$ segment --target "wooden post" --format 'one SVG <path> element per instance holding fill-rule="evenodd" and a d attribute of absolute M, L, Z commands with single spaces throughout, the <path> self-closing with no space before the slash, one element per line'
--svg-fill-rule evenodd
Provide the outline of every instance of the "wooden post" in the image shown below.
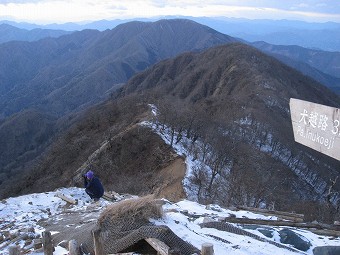
<path fill-rule="evenodd" d="M 102 246 L 102 242 L 101 244 L 99 233 L 100 231 L 98 228 L 97 230 L 93 230 L 92 232 L 94 243 L 94 249 L 95 255 L 105 255 L 104 250 Z"/>
<path fill-rule="evenodd" d="M 79 255 L 79 248 L 76 240 L 70 240 L 69 243 L 69 255 Z"/>
<path fill-rule="evenodd" d="M 67 197 L 61 193 L 59 191 L 55 196 L 71 204 L 75 204 L 75 206 L 78 202 L 77 200 Z"/>
<path fill-rule="evenodd" d="M 201 255 L 214 255 L 214 251 L 213 246 L 211 243 L 204 243 L 202 244 Z"/>
<path fill-rule="evenodd" d="M 168 246 L 163 242 L 155 238 L 146 238 L 145 241 L 149 243 L 157 252 L 158 255 L 166 255 L 170 254 L 169 251 L 169 246 Z"/>
<path fill-rule="evenodd" d="M 10 246 L 9 249 L 9 255 L 20 255 L 21 254 L 18 246 Z"/>
<path fill-rule="evenodd" d="M 51 233 L 49 231 L 45 231 L 42 233 L 43 241 L 43 247 L 44 255 L 53 255 L 54 247 L 53 248 Z"/>

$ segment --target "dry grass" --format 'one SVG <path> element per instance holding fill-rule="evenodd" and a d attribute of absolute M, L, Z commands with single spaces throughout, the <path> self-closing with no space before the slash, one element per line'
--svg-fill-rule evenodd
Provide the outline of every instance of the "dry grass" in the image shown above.
<path fill-rule="evenodd" d="M 159 200 L 155 199 L 153 195 L 149 195 L 143 197 L 132 199 L 122 201 L 112 205 L 107 208 L 100 216 L 98 221 L 101 225 L 101 223 L 108 220 L 111 221 L 124 218 L 143 220 L 147 220 L 147 221 L 151 218 L 162 218 L 163 214 L 162 205 Z"/>

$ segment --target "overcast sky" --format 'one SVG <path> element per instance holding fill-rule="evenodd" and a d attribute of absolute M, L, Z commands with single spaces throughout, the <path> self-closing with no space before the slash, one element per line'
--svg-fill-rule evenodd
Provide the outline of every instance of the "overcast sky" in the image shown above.
<path fill-rule="evenodd" d="M 312 22 L 324 22 L 331 21 L 340 22 L 340 0 L 223 0 L 130 0 L 0 0 L 0 20 L 8 20 L 23 21 L 40 24 L 91 21 L 104 19 L 111 20 L 116 19 L 145 18 L 169 15 L 197 16 L 215 17 L 219 16 L 230 17 L 256 19 L 287 19 L 302 20 Z"/>

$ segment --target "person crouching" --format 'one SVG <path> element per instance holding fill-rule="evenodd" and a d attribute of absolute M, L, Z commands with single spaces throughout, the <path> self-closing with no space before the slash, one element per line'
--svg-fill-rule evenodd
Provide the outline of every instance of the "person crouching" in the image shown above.
<path fill-rule="evenodd" d="M 99 199 L 103 196 L 104 192 L 104 189 L 102 184 L 99 178 L 94 176 L 94 173 L 90 170 L 83 176 L 84 178 L 84 183 L 85 191 L 90 197 L 92 199 L 95 201 L 99 201 Z"/>

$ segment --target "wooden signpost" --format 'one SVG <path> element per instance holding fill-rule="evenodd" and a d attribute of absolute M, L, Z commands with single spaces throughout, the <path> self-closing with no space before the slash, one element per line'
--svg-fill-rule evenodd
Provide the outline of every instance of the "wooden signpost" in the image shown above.
<path fill-rule="evenodd" d="M 340 161 L 340 109 L 296 99 L 290 98 L 290 109 L 295 141 L 320 152 L 336 159 Z"/>

